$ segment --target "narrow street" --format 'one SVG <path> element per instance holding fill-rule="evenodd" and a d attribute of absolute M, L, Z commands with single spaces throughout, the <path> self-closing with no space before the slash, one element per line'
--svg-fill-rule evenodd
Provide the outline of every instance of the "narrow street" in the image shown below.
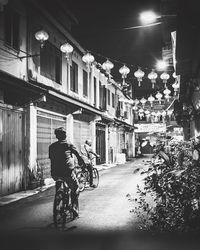
<path fill-rule="evenodd" d="M 127 193 L 132 196 L 136 195 L 136 188 L 137 184 L 141 183 L 141 178 L 143 178 L 136 169 L 140 168 L 141 169 L 148 165 L 149 158 L 144 158 L 136 159 L 123 165 L 119 165 L 105 170 L 100 171 L 100 181 L 98 189 L 86 190 L 80 194 L 80 217 L 66 225 L 66 229 L 62 232 L 69 235 L 85 233 L 95 233 L 99 234 L 118 233 L 130 231 L 131 233 L 134 229 L 136 219 L 130 211 L 132 209 L 131 204 L 128 200 Z M 0 231 L 8 233 L 34 233 L 47 232 L 54 233 L 56 230 L 52 222 L 52 212 L 54 193 L 55 191 L 53 186 L 45 191 L 36 195 L 30 197 L 0 208 Z"/>

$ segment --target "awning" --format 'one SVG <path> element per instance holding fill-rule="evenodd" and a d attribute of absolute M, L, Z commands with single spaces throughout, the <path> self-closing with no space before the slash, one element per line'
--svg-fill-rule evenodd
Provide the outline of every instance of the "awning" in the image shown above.
<path fill-rule="evenodd" d="M 4 98 L 4 102 L 8 104 L 20 106 L 23 106 L 28 103 L 33 102 L 39 98 L 47 93 L 46 89 L 39 86 L 37 86 L 31 83 L 18 78 L 10 74 L 0 71 L 0 90 L 3 91 Z"/>
<path fill-rule="evenodd" d="M 114 118 L 114 120 L 117 124 L 122 125 L 125 129 L 132 130 L 137 129 L 135 128 L 138 128 L 133 125 L 131 125 L 123 121 L 116 118 Z"/>
<path fill-rule="evenodd" d="M 94 107 L 90 106 L 89 104 L 85 103 L 80 100 L 78 100 L 64 93 L 58 92 L 56 90 L 48 89 L 48 94 L 49 94 L 55 97 L 59 98 L 59 99 L 72 104 L 77 106 L 78 107 L 85 109 L 92 112 L 93 113 L 97 114 L 98 115 L 102 115 L 103 112 L 100 111 Z"/>

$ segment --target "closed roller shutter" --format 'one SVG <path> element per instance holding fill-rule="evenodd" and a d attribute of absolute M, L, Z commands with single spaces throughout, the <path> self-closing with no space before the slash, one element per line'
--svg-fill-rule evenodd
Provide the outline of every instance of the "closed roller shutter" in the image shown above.
<path fill-rule="evenodd" d="M 52 115 L 44 112 L 38 111 L 37 118 L 37 160 L 40 166 L 43 170 L 44 178 L 46 178 L 50 177 L 50 162 L 48 152 L 49 145 L 57 140 L 54 133 L 55 128 L 62 127 L 66 128 L 66 118 L 61 116 Z"/>
<path fill-rule="evenodd" d="M 92 139 L 91 137 L 90 128 L 90 124 L 88 122 L 78 121 L 74 120 L 74 130 L 73 135 L 74 141 L 73 143 L 77 148 L 79 152 L 81 150 L 81 146 L 84 144 L 87 139 Z"/>

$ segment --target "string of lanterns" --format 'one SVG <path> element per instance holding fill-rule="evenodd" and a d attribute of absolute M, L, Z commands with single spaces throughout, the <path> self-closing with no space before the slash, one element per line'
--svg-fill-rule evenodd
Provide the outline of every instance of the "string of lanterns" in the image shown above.
<path fill-rule="evenodd" d="M 167 88 L 167 81 L 169 80 L 170 76 L 167 72 L 163 72 L 160 76 L 160 78 L 163 82 L 165 86 L 165 88 L 162 95 L 158 90 L 155 96 L 155 97 L 151 94 L 146 100 L 144 97 L 139 101 L 138 99 L 134 100 L 135 105 L 134 109 L 137 109 L 137 104 L 141 103 L 143 108 L 144 108 L 147 101 L 151 102 L 150 103 L 151 108 L 156 98 L 160 105 L 164 93 L 164 95 L 165 101 L 169 102 L 171 97 L 170 94 L 171 94 L 171 90 Z M 97 68 L 97 69 L 104 70 L 104 75 L 108 81 L 108 83 L 111 78 L 111 71 L 114 67 L 114 65 L 107 57 L 107 60 L 101 65 L 102 64 L 96 62 L 94 56 L 89 52 L 88 52 L 83 55 L 82 60 L 86 65 L 88 69 L 88 73 L 90 70 L 92 65 L 95 64 Z M 41 31 L 36 32 L 35 37 L 40 43 L 41 48 L 43 48 L 45 44 L 45 41 L 48 40 L 49 36 L 47 32 L 43 30 L 39 30 Z M 64 53 L 67 60 L 68 62 L 70 59 L 74 49 L 72 45 L 68 43 L 64 43 L 66 44 L 61 45 L 60 50 Z M 125 80 L 130 72 L 130 69 L 124 64 L 119 70 L 120 75 L 121 73 L 122 81 L 122 87 L 126 87 L 129 85 L 127 84 L 126 84 Z M 138 82 L 138 87 L 140 87 L 145 74 L 144 70 L 143 72 L 141 68 L 142 67 L 138 67 L 137 71 L 134 72 L 134 75 Z M 150 73 L 147 76 L 150 81 L 151 81 L 152 85 L 152 89 L 154 89 L 156 81 L 158 77 L 158 75 L 155 71 L 155 69 L 152 69 Z M 174 94 L 176 95 L 180 87 L 180 82 L 178 81 L 177 77 L 174 72 L 172 76 L 176 79 L 172 86 L 174 90 Z M 149 116 L 149 112 L 147 115 Z"/>

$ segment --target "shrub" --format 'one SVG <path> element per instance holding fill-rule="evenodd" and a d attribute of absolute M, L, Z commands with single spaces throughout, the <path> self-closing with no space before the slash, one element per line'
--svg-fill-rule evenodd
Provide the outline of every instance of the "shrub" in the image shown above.
<path fill-rule="evenodd" d="M 142 230 L 156 232 L 187 232 L 200 231 L 200 167 L 199 162 L 193 160 L 192 155 L 193 146 L 192 142 L 172 143 L 167 149 L 167 154 L 166 151 L 166 147 L 161 153 L 157 152 L 154 156 L 148 171 L 141 173 L 146 175 L 144 179 L 144 188 L 137 187 L 139 198 L 131 200 L 134 204 L 133 212 L 139 217 L 139 228 Z"/>

